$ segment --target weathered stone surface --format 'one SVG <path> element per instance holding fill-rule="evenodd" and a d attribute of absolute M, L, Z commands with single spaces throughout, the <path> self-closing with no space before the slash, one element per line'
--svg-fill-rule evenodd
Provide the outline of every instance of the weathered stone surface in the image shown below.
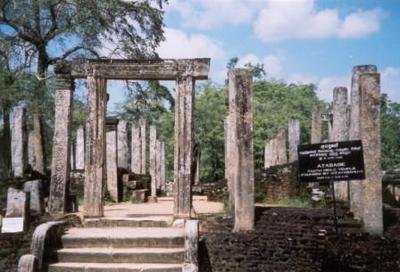
<path fill-rule="evenodd" d="M 382 183 L 381 154 L 381 141 L 380 118 L 380 74 L 374 73 L 372 74 L 364 74 L 360 76 L 360 89 L 361 93 L 360 106 L 360 129 L 361 139 L 363 143 L 364 159 L 366 179 L 362 181 L 362 202 L 363 210 L 362 217 L 364 225 L 364 229 L 370 233 L 378 235 L 383 235 L 383 220 L 382 197 Z"/>
<path fill-rule="evenodd" d="M 33 139 L 33 147 L 34 165 L 32 165 L 33 170 L 43 174 L 45 173 L 44 168 L 45 170 L 44 161 L 44 154 L 42 140 L 43 128 L 40 114 L 34 113 L 32 115 L 33 129 L 32 133 Z"/>
<path fill-rule="evenodd" d="M 72 64 L 72 75 L 76 78 L 85 78 L 88 73 L 96 72 L 99 75 L 107 79 L 149 80 L 174 80 L 179 77 L 185 77 L 189 76 L 195 79 L 208 79 L 208 75 L 210 64 L 210 58 L 198 58 L 196 59 L 166 59 L 146 60 L 142 61 L 138 60 L 120 59 L 75 59 Z"/>
<path fill-rule="evenodd" d="M 140 125 L 140 129 L 141 145 L 142 153 L 141 157 L 142 161 L 141 166 L 141 174 L 146 174 L 147 172 L 147 137 L 146 130 L 147 128 L 145 119 L 141 119 L 139 123 Z"/>
<path fill-rule="evenodd" d="M 76 169 L 75 162 L 75 145 L 74 140 L 71 140 L 70 155 L 70 170 L 73 171 Z"/>
<path fill-rule="evenodd" d="M 165 144 L 163 141 L 161 144 L 161 151 L 160 162 L 161 166 L 160 173 L 161 189 L 164 193 L 166 190 L 166 170 L 165 165 L 166 167 L 165 158 Z"/>
<path fill-rule="evenodd" d="M 348 129 L 347 125 L 348 121 L 347 109 L 347 97 L 348 93 L 347 88 L 343 87 L 336 87 L 333 91 L 332 113 L 329 120 L 331 129 L 329 136 L 329 141 L 344 141 L 348 140 Z M 335 194 L 337 199 L 344 201 L 348 201 L 348 181 L 338 181 L 334 183 Z"/>
<path fill-rule="evenodd" d="M 124 120 L 120 120 L 118 124 L 117 134 L 118 144 L 117 143 L 118 151 L 118 167 L 123 169 L 130 170 L 129 162 L 130 160 L 130 156 L 128 138 L 128 122 Z"/>
<path fill-rule="evenodd" d="M 158 174 L 157 160 L 158 162 L 157 153 L 157 131 L 155 126 L 150 126 L 150 165 L 151 185 L 151 196 L 156 198 L 157 194 L 157 179 Z"/>
<path fill-rule="evenodd" d="M 288 127 L 288 133 L 289 153 L 289 162 L 293 162 L 298 160 L 298 155 L 297 148 L 300 143 L 300 121 L 298 120 L 289 120 Z"/>
<path fill-rule="evenodd" d="M 71 135 L 70 128 L 71 124 L 72 106 L 73 91 L 74 85 L 72 79 L 68 73 L 64 74 L 57 74 L 56 81 L 55 114 L 55 123 L 53 139 L 51 174 L 51 178 L 49 202 L 49 212 L 52 214 L 65 213 L 67 209 L 67 202 L 69 186 L 70 172 L 70 147 Z"/>
<path fill-rule="evenodd" d="M 117 141 L 117 129 L 115 124 L 111 124 L 107 123 L 106 142 L 106 165 L 107 165 L 106 169 L 107 173 L 107 189 L 112 199 L 117 203 L 119 199 L 118 186 L 118 166 L 117 162 L 118 146 L 119 141 Z"/>
<path fill-rule="evenodd" d="M 146 202 L 147 198 L 146 197 L 146 193 L 149 191 L 146 189 L 141 189 L 137 190 L 133 190 L 132 192 L 132 196 L 134 200 L 135 198 L 135 201 L 142 203 Z"/>
<path fill-rule="evenodd" d="M 225 178 L 227 182 L 228 191 L 229 197 L 229 211 L 233 212 L 234 202 L 234 196 L 232 180 L 232 176 L 234 167 L 233 168 L 234 163 L 234 159 L 231 154 L 232 154 L 234 146 L 233 145 L 234 141 L 234 137 L 235 135 L 232 126 L 233 122 L 231 120 L 231 115 L 228 107 L 228 112 L 225 118 L 224 125 L 225 148 Z"/>
<path fill-rule="evenodd" d="M 8 189 L 7 198 L 7 207 L 5 216 L 8 217 L 22 217 L 24 218 L 29 216 L 29 193 L 28 195 L 23 191 L 18 190 L 11 187 Z"/>
<path fill-rule="evenodd" d="M 287 154 L 286 137 L 286 131 L 282 129 L 280 129 L 276 137 L 270 141 L 265 145 L 264 156 L 264 169 L 268 168 L 272 166 L 286 164 L 288 161 Z"/>
<path fill-rule="evenodd" d="M 236 232 L 252 230 L 254 227 L 254 170 L 253 147 L 253 103 L 252 105 L 253 90 L 252 75 L 247 69 L 233 69 L 228 73 L 229 81 L 229 111 L 231 116 L 233 140 L 232 154 L 227 154 L 232 157 L 233 164 L 232 181 L 234 196 L 234 216 L 235 220 L 234 231 Z"/>
<path fill-rule="evenodd" d="M 320 143 L 322 139 L 321 139 L 322 119 L 322 110 L 320 106 L 318 105 L 319 106 L 315 106 L 312 113 L 312 117 L 311 136 L 311 143 Z"/>
<path fill-rule="evenodd" d="M 162 157 L 162 144 L 158 139 L 157 144 L 157 179 L 156 183 L 157 185 L 157 189 L 161 189 L 162 183 L 161 179 Z"/>
<path fill-rule="evenodd" d="M 86 127 L 86 145 L 85 168 L 85 178 L 84 197 L 85 201 L 84 208 L 84 217 L 99 217 L 103 216 L 103 185 L 105 181 L 105 176 L 106 156 L 105 158 L 106 148 L 105 119 L 106 113 L 106 102 L 107 98 L 106 87 L 106 79 L 93 76 L 88 76 L 87 80 L 89 89 L 88 94 L 88 117 Z"/>
<path fill-rule="evenodd" d="M 187 264 L 187 268 L 182 271 L 188 272 L 191 271 L 197 271 L 199 263 L 198 259 L 198 255 L 199 233 L 199 222 L 196 220 L 186 220 L 185 223 L 185 252 L 184 263 Z"/>
<path fill-rule="evenodd" d="M 349 136 L 349 140 L 361 140 L 360 127 L 360 102 L 361 98 L 360 81 L 360 75 L 367 73 L 376 73 L 378 68 L 374 65 L 361 65 L 353 67 L 352 73 L 351 92 L 351 107 L 350 118 Z M 361 220 L 363 212 L 362 199 L 362 186 L 361 182 L 356 180 L 357 181 L 350 181 L 349 185 L 350 197 L 350 208 L 356 218 Z"/>
<path fill-rule="evenodd" d="M 79 127 L 76 134 L 75 154 L 75 164 L 76 170 L 84 170 L 85 162 L 85 134 L 84 129 L 83 127 Z"/>
<path fill-rule="evenodd" d="M 131 171 L 138 174 L 142 173 L 142 148 L 141 133 L 141 129 L 139 124 L 133 123 L 131 127 Z"/>
<path fill-rule="evenodd" d="M 18 268 L 17 272 L 39 272 L 38 265 L 38 261 L 36 257 L 35 256 L 30 254 L 25 254 L 27 255 L 23 255 L 19 260 L 18 264 Z"/>
<path fill-rule="evenodd" d="M 28 151 L 28 163 L 32 168 L 33 170 L 33 166 L 35 165 L 35 159 L 33 147 L 33 133 L 31 130 L 28 134 L 28 147 L 27 145 Z"/>
<path fill-rule="evenodd" d="M 179 218 L 190 218 L 192 205 L 191 186 L 191 182 L 192 174 L 191 169 L 193 145 L 193 109 L 194 87 L 194 78 L 189 76 L 187 77 L 179 77 L 177 80 L 175 104 L 175 138 L 174 161 L 174 187 L 174 217 Z"/>
<path fill-rule="evenodd" d="M 27 151 L 26 146 L 27 142 L 26 127 L 26 122 L 25 118 L 26 112 L 25 108 L 21 107 L 15 107 L 13 110 L 13 117 L 11 131 L 11 145 L 12 157 L 11 155 L 12 163 L 12 167 L 13 173 L 15 177 L 22 177 L 26 168 L 27 160 Z"/>
<path fill-rule="evenodd" d="M 42 181 L 40 180 L 30 180 L 32 181 L 25 182 L 23 188 L 24 192 L 29 193 L 30 198 L 29 203 L 30 214 L 33 215 L 38 215 L 42 214 L 44 210 L 43 203 L 42 185 Z"/>

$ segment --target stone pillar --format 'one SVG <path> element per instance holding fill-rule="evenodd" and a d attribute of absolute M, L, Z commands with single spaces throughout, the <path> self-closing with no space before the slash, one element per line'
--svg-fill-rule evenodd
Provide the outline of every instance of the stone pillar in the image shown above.
<path fill-rule="evenodd" d="M 383 219 L 382 196 L 382 178 L 383 176 L 381 166 L 381 142 L 380 119 L 380 74 L 376 73 L 362 74 L 359 80 L 361 94 L 360 103 L 360 134 L 363 145 L 366 179 L 361 182 L 362 186 L 362 217 L 365 230 L 372 234 L 379 235 L 383 235 Z"/>
<path fill-rule="evenodd" d="M 360 81 L 360 75 L 367 73 L 376 73 L 378 68 L 374 65 L 362 65 L 360 66 L 355 66 L 352 71 L 351 96 L 351 106 L 350 119 L 349 136 L 349 140 L 361 140 L 360 127 L 360 102 L 361 98 Z M 350 209 L 353 213 L 356 219 L 361 219 L 363 214 L 362 193 L 362 185 L 360 181 L 356 180 L 354 181 L 350 181 L 349 186 L 350 184 Z"/>
<path fill-rule="evenodd" d="M 161 148 L 162 150 L 162 143 L 159 141 L 157 141 L 157 180 L 156 185 L 157 183 L 157 189 L 161 189 L 162 185 L 161 177 L 162 153 Z"/>
<path fill-rule="evenodd" d="M 75 144 L 73 140 L 71 140 L 70 151 L 70 170 L 72 171 L 76 169 L 75 162 Z"/>
<path fill-rule="evenodd" d="M 55 66 L 56 80 L 55 113 L 55 119 L 52 156 L 50 193 L 49 200 L 49 212 L 52 214 L 60 214 L 67 212 L 67 204 L 69 193 L 70 165 L 70 149 L 71 133 L 70 129 L 71 125 L 72 108 L 72 104 L 74 85 L 73 79 L 70 74 L 70 68 L 68 63 L 60 62 Z"/>
<path fill-rule="evenodd" d="M 194 183 L 195 185 L 199 185 L 200 183 L 200 163 L 201 155 L 201 151 L 199 150 L 198 154 L 197 152 L 196 165 L 196 170 Z"/>
<path fill-rule="evenodd" d="M 161 188 L 165 193 L 166 189 L 166 176 L 165 159 L 165 144 L 163 141 L 161 144 L 161 154 L 160 158 L 161 170 L 160 174 Z"/>
<path fill-rule="evenodd" d="M 316 106 L 313 108 L 312 117 L 311 137 L 311 143 L 319 143 L 321 142 L 321 138 L 322 120 L 322 115 L 321 108 L 320 106 Z"/>
<path fill-rule="evenodd" d="M 225 179 L 226 179 L 229 196 L 229 212 L 233 212 L 234 203 L 233 186 L 231 182 L 232 182 L 232 173 L 233 169 L 232 162 L 233 164 L 232 157 L 232 150 L 233 146 L 232 144 L 234 140 L 233 137 L 234 136 L 232 128 L 231 129 L 232 123 L 231 118 L 229 113 L 229 109 L 228 108 L 228 113 L 226 116 L 224 123 L 224 127 L 225 147 Z"/>
<path fill-rule="evenodd" d="M 247 69 L 233 69 L 228 73 L 229 81 L 229 111 L 231 116 L 232 126 L 233 141 L 232 153 L 228 156 L 232 156 L 233 166 L 232 180 L 234 196 L 234 231 L 236 232 L 252 230 L 254 227 L 254 172 L 253 149 L 253 92 L 252 75 Z"/>
<path fill-rule="evenodd" d="M 264 168 L 266 169 L 272 166 L 273 163 L 272 162 L 273 151 L 272 146 L 274 140 L 271 140 L 265 144 L 264 151 Z"/>
<path fill-rule="evenodd" d="M 15 107 L 13 110 L 13 118 L 12 123 L 11 134 L 12 168 L 15 177 L 23 177 L 26 168 L 27 158 L 27 152 L 26 148 L 27 143 L 26 126 L 26 112 L 25 108 L 21 107 Z"/>
<path fill-rule="evenodd" d="M 35 162 L 32 169 L 42 174 L 45 174 L 44 159 L 44 154 L 42 140 L 42 132 L 43 128 L 41 118 L 39 114 L 33 114 L 32 118 L 33 120 L 33 129 L 32 133 L 33 137 L 33 148 L 34 160 Z"/>
<path fill-rule="evenodd" d="M 32 170 L 35 164 L 35 160 L 33 146 L 34 148 L 33 137 L 33 131 L 30 131 L 28 134 L 28 164 L 31 166 Z"/>
<path fill-rule="evenodd" d="M 128 133 L 128 122 L 124 120 L 120 120 L 118 124 L 118 130 L 117 134 L 118 142 L 117 147 L 118 145 L 118 167 L 121 168 L 128 170 L 130 169 L 129 164 L 129 154 Z"/>
<path fill-rule="evenodd" d="M 106 105 L 107 98 L 106 87 L 106 81 L 104 78 L 92 76 L 88 76 L 87 80 L 88 84 L 88 115 L 86 127 L 86 143 L 85 166 L 85 175 L 84 198 L 85 202 L 84 207 L 84 217 L 103 217 L 103 186 L 105 178 L 105 169 L 106 161 L 105 152 L 106 142 L 105 127 Z"/>
<path fill-rule="evenodd" d="M 298 120 L 289 120 L 288 127 L 288 133 L 289 153 L 289 162 L 293 162 L 298 160 L 298 152 L 297 148 L 300 143 L 300 121 Z"/>
<path fill-rule="evenodd" d="M 157 131 L 155 126 L 150 126 L 150 166 L 151 186 L 151 193 L 152 199 L 153 197 L 155 201 L 157 194 L 157 170 L 158 172 L 157 165 Z"/>
<path fill-rule="evenodd" d="M 117 129 L 118 119 L 114 118 L 107 118 L 106 127 L 106 162 L 107 184 L 107 188 L 109 193 L 111 197 L 115 202 L 119 202 L 118 181 L 118 166 L 117 159 L 119 150 L 118 145 L 120 142 L 117 138 Z"/>
<path fill-rule="evenodd" d="M 131 171 L 134 173 L 141 174 L 142 172 L 142 143 L 141 130 L 140 125 L 139 125 L 135 123 L 133 125 L 132 123 L 131 134 Z"/>
<path fill-rule="evenodd" d="M 30 211 L 30 215 L 39 215 L 43 213 L 42 188 L 42 181 L 40 180 L 31 180 L 33 181 L 28 181 L 24 183 L 23 190 L 24 192 L 29 193 L 30 197 L 29 203 Z"/>
<path fill-rule="evenodd" d="M 348 140 L 347 114 L 347 96 L 348 92 L 347 88 L 343 87 L 335 87 L 333 93 L 332 112 L 330 118 L 331 129 L 330 134 L 330 141 L 344 141 Z M 334 185 L 335 192 L 337 199 L 344 201 L 348 201 L 348 181 L 336 181 Z"/>
<path fill-rule="evenodd" d="M 194 81 L 192 77 L 186 76 L 187 77 L 178 78 L 177 82 L 175 104 L 175 138 L 174 161 L 174 216 L 177 218 L 190 218 L 192 205 L 191 184 L 192 173 L 191 169 L 193 146 L 193 123 L 194 89 Z"/>
<path fill-rule="evenodd" d="M 145 119 L 141 119 L 139 123 L 140 124 L 140 128 L 141 146 L 142 153 L 141 158 L 142 159 L 141 166 L 141 174 L 146 174 L 147 172 L 147 143 L 146 138 L 147 140 L 146 127 L 146 121 Z"/>
<path fill-rule="evenodd" d="M 85 134 L 84 129 L 83 127 L 79 127 L 76 134 L 75 154 L 75 164 L 76 170 L 84 170 L 85 164 Z"/>
<path fill-rule="evenodd" d="M 281 129 L 278 133 L 275 139 L 276 139 L 275 145 L 276 151 L 276 164 L 274 165 L 282 165 L 287 163 L 288 162 L 287 153 L 287 147 L 286 143 L 287 135 L 286 131 L 283 129 Z"/>

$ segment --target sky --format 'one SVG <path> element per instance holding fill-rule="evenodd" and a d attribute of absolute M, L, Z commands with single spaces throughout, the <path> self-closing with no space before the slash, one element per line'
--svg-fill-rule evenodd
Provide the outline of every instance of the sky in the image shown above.
<path fill-rule="evenodd" d="M 351 73 L 353 65 L 376 64 L 381 75 L 382 93 L 387 93 L 392 101 L 400 102 L 400 0 L 348 0 L 344 1 L 334 0 L 216 0 L 169 0 L 169 4 L 165 8 L 165 40 L 157 50 L 161 58 L 190 58 L 207 57 L 211 58 L 210 78 L 213 82 L 223 84 L 227 74 L 226 65 L 231 57 L 239 57 L 238 68 L 248 63 L 263 63 L 268 79 L 284 80 L 289 83 L 316 83 L 318 96 L 328 102 L 332 100 L 332 89 L 337 86 L 350 87 Z M 111 104 L 122 100 L 123 92 L 111 93 Z"/>

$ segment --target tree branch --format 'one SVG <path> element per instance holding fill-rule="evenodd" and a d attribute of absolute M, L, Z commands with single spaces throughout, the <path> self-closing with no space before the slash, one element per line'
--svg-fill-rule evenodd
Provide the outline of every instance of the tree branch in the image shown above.
<path fill-rule="evenodd" d="M 99 57 L 98 53 L 94 50 L 90 48 L 82 46 L 76 46 L 68 50 L 62 55 L 58 57 L 52 58 L 50 59 L 49 63 L 52 64 L 53 64 L 59 60 L 63 60 L 70 56 L 72 54 L 80 50 L 84 50 L 88 51 L 97 57 Z"/>

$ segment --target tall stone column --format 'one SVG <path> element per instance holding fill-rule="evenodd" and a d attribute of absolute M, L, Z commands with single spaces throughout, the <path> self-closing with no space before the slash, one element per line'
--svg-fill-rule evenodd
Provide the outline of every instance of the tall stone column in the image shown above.
<path fill-rule="evenodd" d="M 192 205 L 191 182 L 192 173 L 191 169 L 193 146 L 193 117 L 194 95 L 194 79 L 187 75 L 186 77 L 178 78 L 177 83 L 175 103 L 175 139 L 174 162 L 174 216 L 177 218 L 190 218 Z"/>
<path fill-rule="evenodd" d="M 73 79 L 70 74 L 70 67 L 68 63 L 64 62 L 60 62 L 55 66 L 56 80 L 55 113 L 55 119 L 52 156 L 50 193 L 49 200 L 49 212 L 52 214 L 62 214 L 67 212 L 67 204 L 69 193 L 70 167 L 70 153 L 71 131 L 72 103 L 74 87 Z"/>
<path fill-rule="evenodd" d="M 362 74 L 359 81 L 361 94 L 360 105 L 360 132 L 363 145 L 366 179 L 361 182 L 362 186 L 362 203 L 363 209 L 362 217 L 365 230 L 372 234 L 383 235 L 383 220 L 382 197 L 382 178 L 383 176 L 381 166 L 381 142 L 380 119 L 380 74 L 376 73 Z"/>
<path fill-rule="evenodd" d="M 264 151 L 264 168 L 266 169 L 272 166 L 273 165 L 272 160 L 273 154 L 273 150 L 272 145 L 274 140 L 271 140 L 265 144 Z"/>
<path fill-rule="evenodd" d="M 117 145 L 121 142 L 117 140 L 117 129 L 118 119 L 114 118 L 107 118 L 106 125 L 106 155 L 107 157 L 106 162 L 107 184 L 107 188 L 109 193 L 111 197 L 115 202 L 119 202 L 118 181 L 118 162 L 117 158 L 119 149 Z"/>
<path fill-rule="evenodd" d="M 107 98 L 106 87 L 106 81 L 104 78 L 93 76 L 88 76 L 87 80 L 88 84 L 88 115 L 86 127 L 86 144 L 85 167 L 85 175 L 84 198 L 85 202 L 84 207 L 84 217 L 99 217 L 103 216 L 103 186 L 105 179 L 105 174 L 106 159 L 105 154 L 106 142 L 105 127 L 106 105 Z"/>
<path fill-rule="evenodd" d="M 124 120 L 120 120 L 118 124 L 118 130 L 117 134 L 118 142 L 117 147 L 118 145 L 118 167 L 121 168 L 128 170 L 130 169 L 129 164 L 129 160 L 130 158 L 129 154 L 128 133 L 128 122 Z"/>
<path fill-rule="evenodd" d="M 76 163 L 75 156 L 75 144 L 73 140 L 71 140 L 70 151 L 70 170 L 72 171 L 76 169 L 76 165 L 75 161 Z"/>
<path fill-rule="evenodd" d="M 229 110 L 231 117 L 233 133 L 234 135 L 232 145 L 232 153 L 227 155 L 232 156 L 233 166 L 232 180 L 234 196 L 234 227 L 233 231 L 238 232 L 252 230 L 254 227 L 254 172 L 253 149 L 253 92 L 252 75 L 247 69 L 233 69 L 228 73 L 229 81 Z"/>
<path fill-rule="evenodd" d="M 35 164 L 35 159 L 33 147 L 34 145 L 33 140 L 33 131 L 30 131 L 28 134 L 28 164 L 33 168 Z"/>
<path fill-rule="evenodd" d="M 288 127 L 288 133 L 289 153 L 289 162 L 293 162 L 298 160 L 298 146 L 300 143 L 300 121 L 298 120 L 289 120 Z"/>
<path fill-rule="evenodd" d="M 25 168 L 26 170 L 27 156 L 26 144 L 27 139 L 26 130 L 26 111 L 24 107 L 15 107 L 13 110 L 13 116 L 11 132 L 11 145 L 12 157 L 11 155 L 12 163 L 12 169 L 15 177 L 23 177 Z"/>
<path fill-rule="evenodd" d="M 196 170 L 194 182 L 195 185 L 199 185 L 200 183 L 200 164 L 201 156 L 201 152 L 200 150 L 197 154 L 196 163 Z"/>
<path fill-rule="evenodd" d="M 321 108 L 320 106 L 316 106 L 313 108 L 312 117 L 311 137 L 311 143 L 319 143 L 321 142 L 321 138 L 322 120 L 322 113 Z"/>
<path fill-rule="evenodd" d="M 147 172 L 147 144 L 146 121 L 145 119 L 141 119 L 139 122 L 140 126 L 141 148 L 142 152 L 141 159 L 142 160 L 141 165 L 141 174 L 146 174 Z"/>
<path fill-rule="evenodd" d="M 157 174 L 158 170 L 157 163 L 158 160 L 157 155 L 157 132 L 156 127 L 152 125 L 151 127 L 150 125 L 150 147 L 149 145 L 150 151 L 150 165 L 151 185 L 151 194 L 152 198 L 156 199 L 157 193 Z"/>
<path fill-rule="evenodd" d="M 275 139 L 276 139 L 275 145 L 276 151 L 276 165 L 282 165 L 287 163 L 288 162 L 287 153 L 287 147 L 286 143 L 287 135 L 286 131 L 283 129 L 281 129 L 278 133 Z"/>
<path fill-rule="evenodd" d="M 158 139 L 157 142 L 157 180 L 156 185 L 157 183 L 157 189 L 161 189 L 162 185 L 161 177 L 162 153 L 162 144 Z"/>
<path fill-rule="evenodd" d="M 141 128 L 139 124 L 135 123 L 133 123 L 131 127 L 131 171 L 138 174 L 142 173 L 142 145 Z"/>
<path fill-rule="evenodd" d="M 349 136 L 349 140 L 361 140 L 360 127 L 360 102 L 361 98 L 360 79 L 360 75 L 368 73 L 376 73 L 378 68 L 374 65 L 361 65 L 353 67 L 352 73 L 351 94 L 351 106 L 350 119 Z M 355 219 L 361 219 L 363 214 L 362 191 L 362 183 L 358 180 L 350 181 L 350 208 L 354 215 Z"/>
<path fill-rule="evenodd" d="M 79 127 L 77 131 L 76 137 L 75 154 L 75 162 L 76 170 L 84 170 L 85 166 L 85 134 L 84 129 L 83 127 Z"/>
<path fill-rule="evenodd" d="M 348 92 L 347 88 L 343 87 L 336 87 L 333 91 L 332 113 L 330 122 L 331 126 L 330 141 L 344 141 L 348 140 L 347 114 L 347 98 Z M 348 201 L 348 181 L 338 181 L 334 183 L 335 194 L 337 198 L 343 201 Z"/>
<path fill-rule="evenodd" d="M 232 143 L 234 139 L 232 138 L 234 135 L 231 126 L 232 123 L 231 118 L 229 113 L 229 109 L 228 108 L 228 112 L 225 118 L 224 125 L 224 137 L 225 141 L 224 145 L 225 149 L 224 151 L 225 157 L 225 179 L 226 179 L 229 196 L 229 212 L 233 212 L 234 203 L 233 186 L 231 183 L 232 181 L 232 155 L 231 157 L 232 151 Z"/>
<path fill-rule="evenodd" d="M 40 115 L 38 114 L 34 114 L 32 115 L 33 123 L 33 128 L 34 128 L 32 132 L 33 140 L 33 148 L 34 160 L 35 162 L 32 169 L 42 174 L 45 174 L 44 157 L 43 145 L 42 140 L 42 133 L 43 127 Z"/>
<path fill-rule="evenodd" d="M 160 161 L 161 167 L 160 174 L 161 188 L 165 193 L 166 189 L 166 180 L 165 155 L 165 144 L 163 141 L 161 144 L 161 156 Z"/>

